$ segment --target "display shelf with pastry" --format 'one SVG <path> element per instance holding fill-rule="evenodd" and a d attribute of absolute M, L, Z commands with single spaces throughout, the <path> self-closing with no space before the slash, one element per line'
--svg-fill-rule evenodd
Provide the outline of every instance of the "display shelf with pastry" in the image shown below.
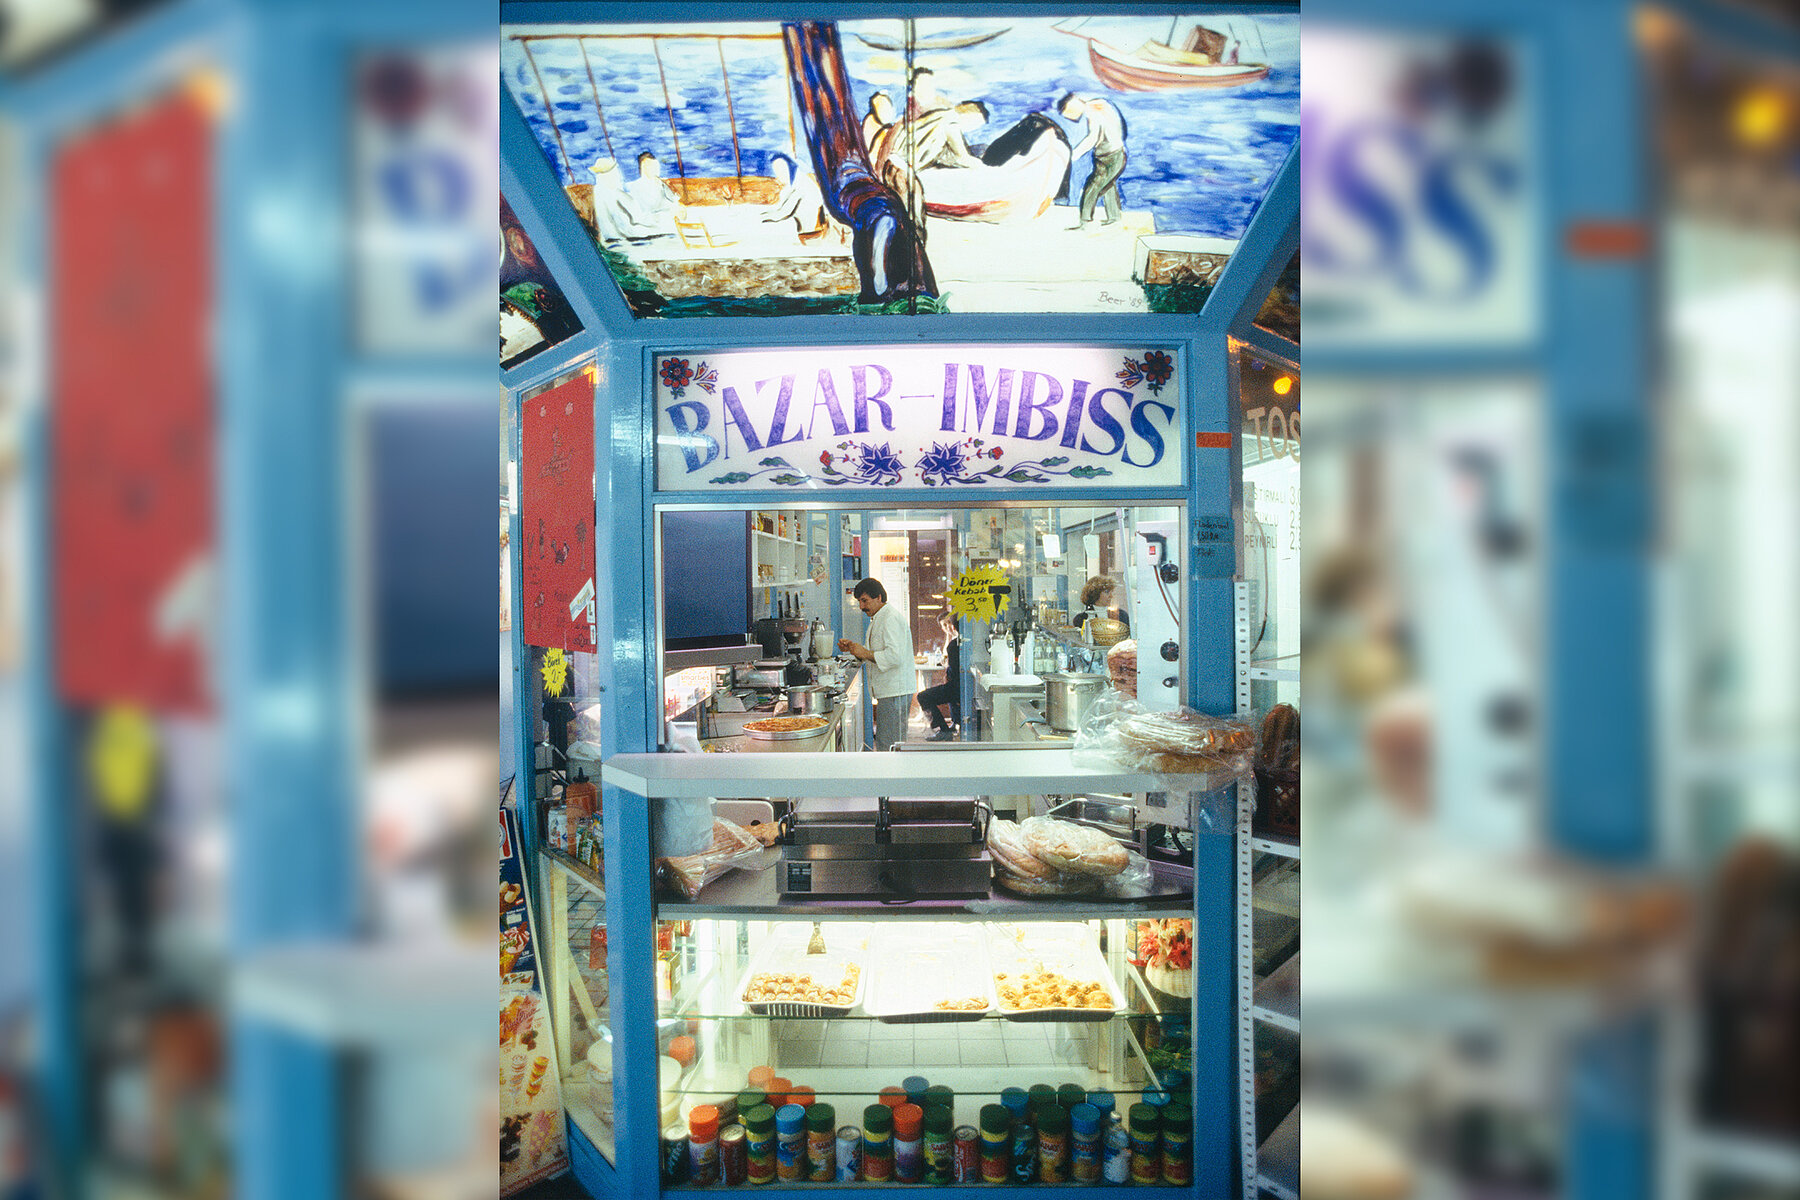
<path fill-rule="evenodd" d="M 1127 1004 L 1090 928 L 1083 923 L 996 923 L 986 927 L 987 952 L 999 1014 L 1014 1021 L 1089 1021 L 1109 1019 Z"/>
<path fill-rule="evenodd" d="M 979 1021 L 995 1007 L 984 939 L 980 926 L 930 922 L 884 923 L 876 927 L 872 955 L 874 973 L 864 1003 L 866 1013 L 885 1023 L 943 1023 Z"/>

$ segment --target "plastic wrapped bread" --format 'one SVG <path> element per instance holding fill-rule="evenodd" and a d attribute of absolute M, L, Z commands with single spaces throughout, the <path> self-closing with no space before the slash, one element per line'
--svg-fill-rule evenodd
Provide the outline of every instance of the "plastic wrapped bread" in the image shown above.
<path fill-rule="evenodd" d="M 679 893 L 689 900 L 695 899 L 703 888 L 729 871 L 757 859 L 765 848 L 757 837 L 736 824 L 722 818 L 714 818 L 712 845 L 702 853 L 657 859 L 656 878 L 658 884 Z"/>

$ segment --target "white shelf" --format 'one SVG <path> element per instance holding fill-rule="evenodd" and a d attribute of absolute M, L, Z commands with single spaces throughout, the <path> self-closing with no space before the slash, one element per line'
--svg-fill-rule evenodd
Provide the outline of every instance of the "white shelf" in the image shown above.
<path fill-rule="evenodd" d="M 1295 953 L 1265 979 L 1256 985 L 1254 1011 L 1256 1019 L 1295 1033 L 1299 1033 L 1300 1003 L 1300 955 Z"/>
<path fill-rule="evenodd" d="M 1282 1200 L 1299 1200 L 1300 1105 L 1296 1104 L 1293 1109 L 1257 1151 L 1258 1187 Z"/>
<path fill-rule="evenodd" d="M 817 754 L 785 752 L 749 754 L 619 754 L 604 762 L 600 780 L 646 798 L 706 798 L 726 794 L 776 798 L 905 797 L 1161 791 L 1166 787 L 1166 777 L 1074 765 L 1070 749 L 992 750 L 983 754 L 935 753 L 844 753 L 823 764 Z"/>
<path fill-rule="evenodd" d="M 1252 838 L 1252 850 L 1261 853 L 1266 853 L 1294 859 L 1300 859 L 1300 847 L 1297 840 L 1278 837 Z"/>
<path fill-rule="evenodd" d="M 1685 1136 L 1693 1164 L 1709 1172 L 1742 1180 L 1789 1188 L 1800 1186 L 1800 1146 L 1757 1136 L 1695 1129 Z"/>
<path fill-rule="evenodd" d="M 1289 682 L 1298 682 L 1302 676 L 1298 665 L 1300 655 L 1296 653 L 1277 657 L 1250 661 L 1247 665 L 1247 673 L 1250 679 Z"/>
<path fill-rule="evenodd" d="M 412 945 L 386 942 L 322 942 L 287 946 L 257 953 L 233 968 L 230 985 L 235 1014 L 253 1017 L 327 1046 L 442 1045 L 490 1017 L 493 1006 L 493 954 L 477 944 Z"/>

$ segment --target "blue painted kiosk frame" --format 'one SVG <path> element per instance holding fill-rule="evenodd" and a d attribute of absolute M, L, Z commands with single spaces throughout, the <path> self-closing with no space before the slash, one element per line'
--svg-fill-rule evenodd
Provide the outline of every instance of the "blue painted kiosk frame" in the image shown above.
<path fill-rule="evenodd" d="M 500 376 L 515 408 L 522 394 L 592 363 L 596 377 L 595 551 L 609 573 L 597 577 L 596 626 L 613 651 L 599 656 L 603 758 L 656 749 L 661 695 L 653 643 L 657 605 L 653 512 L 664 503 L 786 508 L 823 500 L 814 493 L 760 490 L 704 495 L 655 491 L 651 355 L 701 344 L 710 350 L 930 343 L 1056 342 L 1080 345 L 1174 345 L 1185 363 L 1187 424 L 1192 433 L 1229 435 L 1230 450 L 1187 446 L 1184 487 L 1106 491 L 1107 501 L 1184 504 L 1189 520 L 1187 562 L 1198 562 L 1195 516 L 1228 517 L 1236 551 L 1215 578 L 1191 578 L 1184 599 L 1186 693 L 1193 707 L 1218 714 L 1235 711 L 1233 579 L 1242 571 L 1239 423 L 1230 342 L 1232 336 L 1291 361 L 1294 348 L 1254 327 L 1252 319 L 1299 244 L 1299 154 L 1291 152 L 1201 314 L 945 314 L 926 317 L 831 316 L 638 320 L 632 314 L 517 107 L 502 96 L 501 189 L 580 319 L 584 330 Z M 652 883 L 648 872 L 632 865 L 651 861 L 647 803 L 609 785 L 604 798 L 606 882 L 614 1020 L 615 1161 L 610 1163 L 571 1125 L 574 1176 L 592 1196 L 647 1196 L 659 1189 Z M 1236 1054 L 1234 840 L 1214 835 L 1197 840 L 1194 960 L 1219 965 L 1199 982 L 1194 1003 L 1194 1195 L 1220 1199 L 1241 1194 L 1236 1133 L 1239 1081 Z M 886 3 L 795 4 L 779 8 L 699 2 L 681 7 L 691 21 L 855 19 L 993 12 L 993 6 L 908 6 Z M 671 15 L 666 4 L 502 3 L 502 26 L 659 22 Z M 516 621 L 513 642 L 516 747 L 520 764 L 532 761 L 526 656 Z M 1006 5 L 1007 12 L 1025 15 L 1192 10 L 1193 5 L 1144 6 L 1095 3 Z M 895 488 L 880 495 L 881 507 L 945 507 L 942 491 Z M 1029 503 L 1081 502 L 1067 493 L 1023 487 L 1004 499 Z M 868 1194 L 866 1188 L 814 1187 L 811 1194 L 833 1198 Z M 1107 1188 L 1109 1195 L 1170 1195 L 1172 1188 Z M 832 507 L 867 508 L 870 497 L 834 498 Z M 1207 11 L 1270 11 L 1269 6 L 1205 5 Z M 939 1188 L 946 1197 L 974 1197 L 976 1187 Z"/>

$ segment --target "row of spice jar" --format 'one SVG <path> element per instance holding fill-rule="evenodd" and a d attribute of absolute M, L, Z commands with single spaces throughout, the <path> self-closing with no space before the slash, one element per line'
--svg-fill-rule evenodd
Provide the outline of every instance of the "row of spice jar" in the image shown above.
<path fill-rule="evenodd" d="M 808 1102 L 771 1105 L 768 1094 L 752 1087 L 723 1105 L 700 1104 L 690 1111 L 687 1127 L 672 1125 L 664 1132 L 663 1175 L 665 1185 L 763 1185 L 777 1182 L 1038 1183 L 1188 1184 L 1192 1181 L 1191 1110 L 1163 1093 L 1149 1093 L 1120 1120 L 1110 1092 L 1087 1093 L 1077 1085 L 1006 1088 L 999 1103 L 980 1107 L 980 1127 L 954 1125 L 954 1092 L 914 1076 L 901 1088 L 883 1089 L 882 1101 L 862 1110 L 863 1125 L 836 1125 L 836 1108 L 805 1093 L 784 1097 Z"/>

